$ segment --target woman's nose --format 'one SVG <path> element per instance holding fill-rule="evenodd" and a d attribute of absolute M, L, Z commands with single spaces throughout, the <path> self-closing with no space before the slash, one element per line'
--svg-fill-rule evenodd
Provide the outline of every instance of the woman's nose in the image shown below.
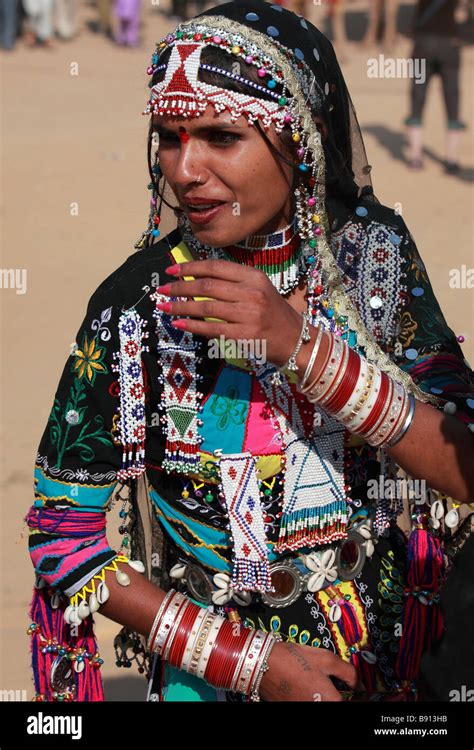
<path fill-rule="evenodd" d="M 196 181 L 199 175 L 205 171 L 205 158 L 202 149 L 202 145 L 194 138 L 190 136 L 189 140 L 180 143 L 179 155 L 175 167 L 174 182 L 183 186 Z"/>

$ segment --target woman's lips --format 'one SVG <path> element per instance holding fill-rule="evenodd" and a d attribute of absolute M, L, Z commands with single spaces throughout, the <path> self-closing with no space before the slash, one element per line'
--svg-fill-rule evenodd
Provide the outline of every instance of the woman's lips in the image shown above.
<path fill-rule="evenodd" d="M 215 206 L 215 207 L 200 211 L 196 211 L 192 206 L 186 206 L 186 212 L 190 220 L 191 221 L 196 224 L 206 224 L 213 220 L 216 215 L 221 208 L 227 204 L 222 203 Z"/>

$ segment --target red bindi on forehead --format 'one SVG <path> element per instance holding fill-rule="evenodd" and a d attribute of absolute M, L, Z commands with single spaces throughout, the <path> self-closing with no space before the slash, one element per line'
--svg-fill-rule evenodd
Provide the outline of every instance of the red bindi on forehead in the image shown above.
<path fill-rule="evenodd" d="M 180 126 L 178 130 L 178 134 L 181 141 L 181 142 L 185 143 L 188 141 L 190 137 L 186 130 L 183 126 Z"/>

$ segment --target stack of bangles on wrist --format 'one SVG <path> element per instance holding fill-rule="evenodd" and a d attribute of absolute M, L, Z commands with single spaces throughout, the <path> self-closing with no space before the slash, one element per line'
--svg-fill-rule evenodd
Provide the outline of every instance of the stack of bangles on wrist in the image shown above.
<path fill-rule="evenodd" d="M 272 633 L 246 628 L 195 604 L 184 595 L 171 589 L 166 595 L 157 613 L 148 638 L 148 651 L 158 653 L 164 661 L 175 667 L 203 679 L 214 687 L 249 695 L 252 700 L 259 700 L 259 688 L 263 675 L 268 669 L 267 659 L 276 641 Z"/>
<path fill-rule="evenodd" d="M 407 431 L 413 419 L 416 400 L 402 385 L 391 378 L 349 347 L 343 339 L 319 328 L 315 342 L 304 374 L 299 385 L 299 389 L 311 403 L 316 403 L 353 433 L 361 436 L 372 446 L 387 446 L 391 447 L 397 443 Z M 316 376 L 313 372 L 314 364 L 324 335 L 328 340 L 328 347 L 325 359 Z"/>

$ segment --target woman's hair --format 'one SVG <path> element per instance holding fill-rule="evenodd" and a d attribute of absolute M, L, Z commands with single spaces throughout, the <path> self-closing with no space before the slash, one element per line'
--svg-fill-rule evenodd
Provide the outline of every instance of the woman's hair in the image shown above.
<path fill-rule="evenodd" d="M 268 137 L 259 120 L 255 120 L 255 125 L 258 131 L 276 157 L 293 169 L 293 182 L 291 188 L 291 197 L 294 202 L 294 191 L 297 186 L 311 178 L 311 173 L 304 173 L 299 170 L 296 152 L 298 147 L 293 141 L 290 127 L 285 125 L 278 136 L 283 150 L 279 151 Z M 259 77 L 255 66 L 236 59 L 221 49 L 209 45 L 204 48 L 201 57 L 202 62 L 242 76 L 259 85 L 264 85 L 272 77 L 268 75 L 264 78 Z M 325 126 L 326 136 L 322 140 L 326 163 L 326 192 L 328 197 L 332 194 L 337 194 L 337 188 L 342 172 L 346 167 L 329 130 L 325 112 L 314 112 Z M 213 71 L 199 69 L 199 80 L 229 90 L 254 96 L 255 91 L 246 84 L 226 77 Z M 173 208 L 165 199 L 163 193 L 159 189 L 159 183 L 152 169 L 153 120 L 151 116 L 148 133 L 147 150 L 148 168 L 152 182 L 160 198 L 160 206 L 163 201 L 168 207 Z M 153 75 L 151 86 L 163 80 L 167 69 L 161 69 Z M 167 64 L 171 54 L 170 46 L 160 57 L 159 63 Z M 281 87 L 278 83 L 271 93 L 281 93 Z M 259 97 L 266 98 L 264 92 L 259 92 Z M 274 101 L 273 97 L 269 96 L 268 99 Z M 322 128 L 317 123 L 318 131 Z M 292 204 L 292 212 L 296 209 Z"/>

